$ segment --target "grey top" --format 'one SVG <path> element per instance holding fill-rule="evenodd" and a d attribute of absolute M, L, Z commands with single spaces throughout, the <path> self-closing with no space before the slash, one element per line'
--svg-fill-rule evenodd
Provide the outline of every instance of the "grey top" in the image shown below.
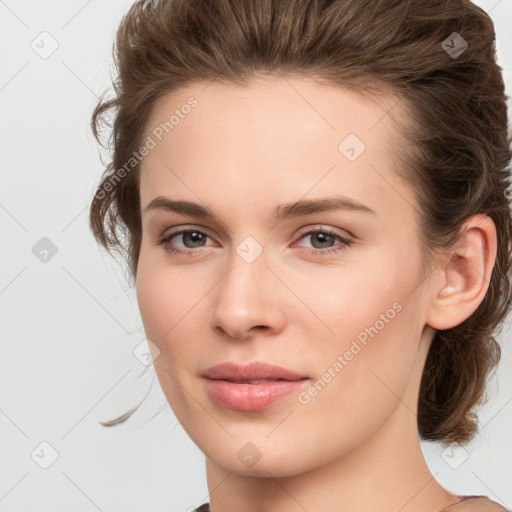
<path fill-rule="evenodd" d="M 196 509 L 196 512 L 210 512 L 209 502 L 206 502 Z M 472 498 L 479 497 L 479 495 L 458 495 L 459 501 L 451 505 L 450 506 L 454 505 L 458 503 L 467 499 Z"/>

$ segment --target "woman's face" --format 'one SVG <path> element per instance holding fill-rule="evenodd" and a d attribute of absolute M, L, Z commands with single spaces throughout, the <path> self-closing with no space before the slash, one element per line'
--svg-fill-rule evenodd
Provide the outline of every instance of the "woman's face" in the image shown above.
<path fill-rule="evenodd" d="M 399 142 L 388 111 L 397 100 L 369 101 L 350 91 L 298 78 L 264 78 L 244 88 L 233 85 L 196 84 L 165 98 L 154 110 L 143 137 L 148 150 L 141 165 L 140 188 L 143 233 L 137 278 L 137 298 L 147 338 L 151 341 L 155 368 L 164 394 L 182 426 L 207 457 L 231 471 L 255 475 L 294 475 L 324 464 L 365 445 L 392 425 L 395 433 L 416 428 L 416 404 L 422 369 L 433 330 L 425 325 L 429 300 L 422 269 L 413 193 L 396 174 L 393 150 Z M 272 403 L 266 400 L 269 383 L 253 388 L 254 401 L 242 398 L 251 383 L 214 384 L 203 376 L 204 370 L 224 362 L 240 363 L 262 362 L 282 367 L 308 379 L 286 384 L 288 393 Z M 192 203 L 213 213 L 208 217 L 191 208 L 178 210 L 151 202 L 157 198 Z M 344 198 L 346 202 L 324 209 L 328 201 Z M 220 398 L 210 389 L 229 389 Z"/>

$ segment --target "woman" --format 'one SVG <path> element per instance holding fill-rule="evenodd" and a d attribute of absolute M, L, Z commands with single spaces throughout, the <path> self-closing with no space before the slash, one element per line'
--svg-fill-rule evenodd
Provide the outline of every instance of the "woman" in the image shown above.
<path fill-rule="evenodd" d="M 510 308 L 511 220 L 508 197 L 510 152 L 504 84 L 495 56 L 493 23 L 483 11 L 467 0 L 172 0 L 134 3 L 117 32 L 115 97 L 97 104 L 92 125 L 97 138 L 101 121 L 113 110 L 113 157 L 92 200 L 90 218 L 94 235 L 105 248 L 125 250 L 155 370 L 168 402 L 185 430 L 205 455 L 210 500 L 197 511 L 381 511 L 422 512 L 506 509 L 486 496 L 456 495 L 434 479 L 422 455 L 420 440 L 465 444 L 478 432 L 474 408 L 483 402 L 486 380 L 499 362 L 500 348 L 494 337 Z M 133 410 L 109 425 L 126 420 Z"/>

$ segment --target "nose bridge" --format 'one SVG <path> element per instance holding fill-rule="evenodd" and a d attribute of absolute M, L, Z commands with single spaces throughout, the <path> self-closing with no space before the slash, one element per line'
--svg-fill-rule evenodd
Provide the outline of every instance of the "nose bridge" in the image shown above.
<path fill-rule="evenodd" d="M 224 305 L 231 309 L 237 306 L 241 310 L 247 307 L 258 307 L 258 303 L 265 298 L 263 288 L 268 279 L 269 270 L 267 268 L 267 260 L 266 255 L 262 250 L 257 255 L 254 245 L 244 240 L 239 246 L 235 248 L 229 262 L 230 270 L 223 281 L 220 283 L 221 297 L 218 298 L 224 301 Z"/>
<path fill-rule="evenodd" d="M 275 290 L 276 284 L 269 281 L 276 278 L 267 267 L 269 263 L 269 259 L 262 246 L 251 237 L 247 237 L 234 249 L 229 261 L 229 270 L 218 284 L 212 318 L 213 326 L 219 326 L 234 337 L 245 336 L 245 332 L 255 326 L 264 326 L 276 328 L 279 317 L 279 307 Z"/>

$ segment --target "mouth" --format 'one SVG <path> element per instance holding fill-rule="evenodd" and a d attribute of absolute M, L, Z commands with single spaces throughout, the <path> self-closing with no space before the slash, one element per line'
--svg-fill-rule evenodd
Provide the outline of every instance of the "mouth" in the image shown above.
<path fill-rule="evenodd" d="M 227 362 L 209 368 L 201 374 L 204 379 L 205 389 L 211 400 L 217 405 L 226 408 L 240 411 L 253 412 L 268 408 L 278 402 L 299 392 L 312 380 L 308 377 L 286 368 L 261 362 L 253 362 L 247 365 L 242 365 L 231 362 Z"/>
<path fill-rule="evenodd" d="M 218 379 L 212 379 L 204 378 L 205 389 L 211 400 L 218 406 L 228 409 L 240 411 L 251 412 L 260 411 L 268 408 L 281 401 L 286 402 L 285 398 L 290 398 L 302 391 L 304 388 L 310 385 L 310 379 L 306 378 L 297 380 L 288 380 L 284 379 L 270 380 L 263 379 L 238 381 Z"/>

